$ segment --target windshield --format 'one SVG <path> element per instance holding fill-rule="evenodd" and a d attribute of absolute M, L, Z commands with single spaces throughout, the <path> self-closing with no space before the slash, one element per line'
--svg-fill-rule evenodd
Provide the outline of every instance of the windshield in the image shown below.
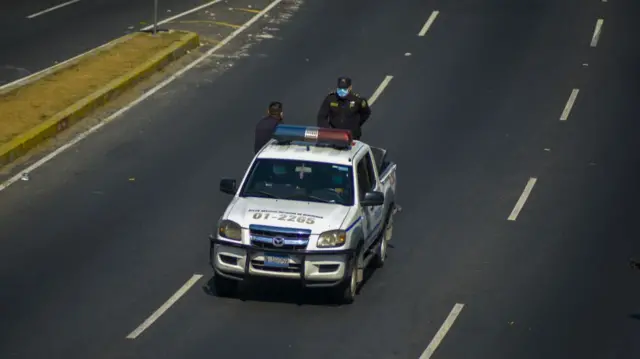
<path fill-rule="evenodd" d="M 239 196 L 246 197 L 260 197 L 312 202 L 335 203 L 350 206 L 354 203 L 352 167 L 327 163 L 293 160 L 271 159 L 257 159 L 254 164 Z"/>

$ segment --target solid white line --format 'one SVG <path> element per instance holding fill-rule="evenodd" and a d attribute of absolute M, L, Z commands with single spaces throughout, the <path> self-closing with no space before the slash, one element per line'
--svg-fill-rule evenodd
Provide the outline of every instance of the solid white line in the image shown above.
<path fill-rule="evenodd" d="M 596 47 L 600 36 L 604 20 L 602 19 L 598 19 L 595 26 L 590 46 L 592 47 Z"/>
<path fill-rule="evenodd" d="M 579 91 L 579 89 L 573 89 L 560 117 L 560 121 L 566 121 L 568 118 L 578 95 Z"/>
<path fill-rule="evenodd" d="M 538 178 L 531 177 L 528 181 L 521 195 L 507 220 L 516 221 L 518 215 L 524 206 Z"/>
<path fill-rule="evenodd" d="M 125 338 L 129 339 L 135 339 L 145 330 L 149 327 L 163 314 L 185 294 L 203 275 L 199 274 L 195 274 L 176 292 L 159 308 L 138 327 L 133 331 Z"/>
<path fill-rule="evenodd" d="M 385 78 L 378 87 L 373 94 L 369 100 L 369 105 L 373 105 L 374 103 L 382 93 L 389 83 L 393 78 L 394 77 L 389 75 L 385 77 Z"/>
<path fill-rule="evenodd" d="M 430 343 L 418 359 L 429 359 L 437 349 L 447 333 L 451 328 L 464 307 L 464 304 L 458 304 L 455 304 L 453 308 L 444 322 Z"/>
<path fill-rule="evenodd" d="M 254 23 L 283 1 L 284 0 L 274 0 L 265 8 L 254 16 L 239 28 L 229 35 L 214 47 L 209 50 L 204 54 L 160 83 L 126 106 L 117 111 L 95 126 L 73 138 L 71 141 L 65 144 L 46 156 L 25 169 L 23 172 L 29 173 L 33 171 L 51 160 L 61 153 L 84 139 L 132 108 L 157 92 L 209 57 L 248 28 Z M 0 192 L 21 179 L 22 174 L 17 174 L 0 185 Z"/>
<path fill-rule="evenodd" d="M 418 34 L 418 36 L 425 36 L 425 35 L 437 17 L 439 13 L 440 12 L 436 10 L 434 11 L 433 11 L 422 28 Z"/>
<path fill-rule="evenodd" d="M 160 21 L 156 25 L 161 25 L 182 17 L 198 11 L 206 8 L 222 1 L 223 0 L 216 0 L 209 2 L 197 7 L 178 14 L 176 15 Z M 140 30 L 144 31 L 150 30 L 153 28 L 153 24 L 150 25 L 145 27 Z"/>
<path fill-rule="evenodd" d="M 25 18 L 31 19 L 36 17 L 47 13 L 72 4 L 81 1 L 79 0 L 72 0 L 52 7 L 36 13 L 30 15 Z"/>

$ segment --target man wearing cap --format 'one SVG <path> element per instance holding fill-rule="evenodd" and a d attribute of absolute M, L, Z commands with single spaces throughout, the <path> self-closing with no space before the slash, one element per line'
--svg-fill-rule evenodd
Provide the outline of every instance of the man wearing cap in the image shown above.
<path fill-rule="evenodd" d="M 327 95 L 322 103 L 317 116 L 317 123 L 318 127 L 329 128 L 346 129 L 350 130 L 354 139 L 360 139 L 361 135 L 361 127 L 370 117 L 371 111 L 367 100 L 356 93 L 352 92 L 352 86 L 351 79 L 347 77 L 340 77 L 338 80 L 337 89 Z"/>
<path fill-rule="evenodd" d="M 256 153 L 271 139 L 276 126 L 283 122 L 283 106 L 281 102 L 274 101 L 270 103 L 267 112 L 267 116 L 261 119 L 256 126 L 255 130 L 254 153 Z"/>

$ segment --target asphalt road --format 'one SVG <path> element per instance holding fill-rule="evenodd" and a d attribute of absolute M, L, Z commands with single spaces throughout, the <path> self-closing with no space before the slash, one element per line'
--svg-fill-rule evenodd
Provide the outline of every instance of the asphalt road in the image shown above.
<path fill-rule="evenodd" d="M 609 2 L 568 0 L 511 1 L 481 0 L 460 2 L 440 1 L 308 1 L 278 34 L 281 39 L 263 42 L 251 50 L 266 55 L 245 57 L 215 82 L 206 81 L 207 71 L 196 70 L 79 145 L 34 172 L 29 182 L 19 182 L 0 193 L 0 309 L 0 357 L 5 358 L 318 358 L 419 358 L 457 302 L 465 305 L 432 358 L 549 358 L 639 358 L 640 350 L 640 273 L 627 268 L 627 258 L 640 253 L 638 218 L 640 148 L 637 67 L 640 25 L 635 18 L 640 6 L 630 0 Z M 306 293 L 299 306 L 296 291 L 273 285 L 247 291 L 247 300 L 220 299 L 208 292 L 207 235 L 230 199 L 217 190 L 220 176 L 241 176 L 252 155 L 252 126 L 272 99 L 284 100 L 286 122 L 311 124 L 322 97 L 342 73 L 352 76 L 356 90 L 368 96 L 388 74 L 394 78 L 373 106 L 374 117 L 364 130 L 364 140 L 389 149 L 398 165 L 399 204 L 404 208 L 396 219 L 393 244 L 387 266 L 372 274 L 353 306 L 327 306 L 320 293 Z M 136 339 L 124 339 L 195 273 L 205 276 Z M 515 220 L 507 220 L 531 177 L 537 181 Z M 580 90 L 566 120 L 559 120 L 573 88 Z M 425 36 L 416 36 L 434 9 L 440 12 Z M 597 18 L 605 18 L 596 47 L 590 46 Z M 343 6 L 342 15 L 331 11 Z"/>
<path fill-rule="evenodd" d="M 0 4 L 0 85 L 13 81 L 46 68 L 92 49 L 127 33 L 144 27 L 153 22 L 153 0 L 80 0 L 76 2 L 63 0 L 43 0 L 27 1 L 7 0 Z M 197 0 L 159 0 L 159 21 L 205 3 Z M 70 4 L 55 9 L 51 9 L 66 3 Z M 32 14 L 37 16 L 28 19 Z"/>

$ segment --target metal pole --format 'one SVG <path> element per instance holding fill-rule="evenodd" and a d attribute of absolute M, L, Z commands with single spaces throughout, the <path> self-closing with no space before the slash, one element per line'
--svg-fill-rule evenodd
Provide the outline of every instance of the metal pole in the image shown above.
<path fill-rule="evenodd" d="M 153 32 L 154 36 L 157 32 L 158 13 L 158 0 L 154 0 L 154 11 L 153 17 L 154 19 Z"/>

